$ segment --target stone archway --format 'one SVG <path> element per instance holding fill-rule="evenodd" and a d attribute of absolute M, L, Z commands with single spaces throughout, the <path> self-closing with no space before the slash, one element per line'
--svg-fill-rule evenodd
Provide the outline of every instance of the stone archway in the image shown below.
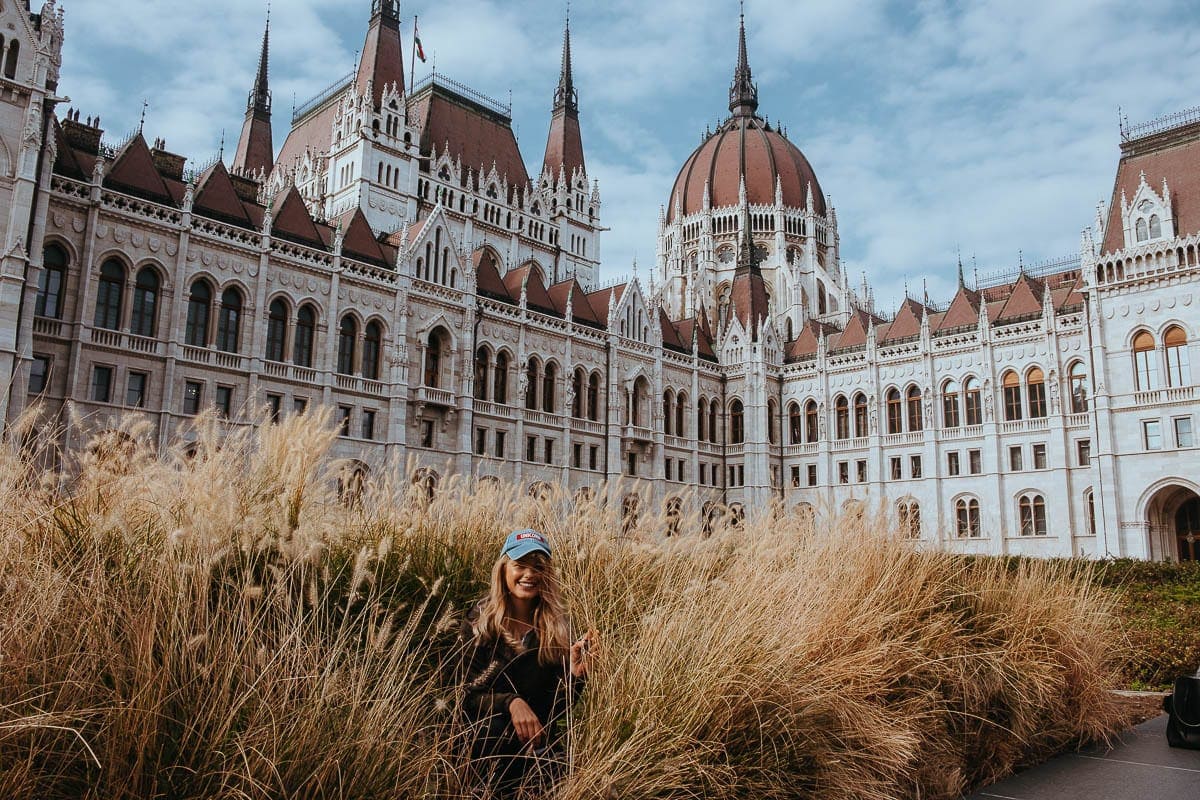
<path fill-rule="evenodd" d="M 1200 561 L 1200 495 L 1189 487 L 1172 483 L 1157 490 L 1146 505 L 1146 520 L 1149 526 L 1153 545 L 1168 559 L 1184 561 Z"/>

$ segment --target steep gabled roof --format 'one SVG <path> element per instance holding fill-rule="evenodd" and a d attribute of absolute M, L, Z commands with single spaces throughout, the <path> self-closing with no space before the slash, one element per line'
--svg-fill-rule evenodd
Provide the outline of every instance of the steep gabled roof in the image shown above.
<path fill-rule="evenodd" d="M 61 175 L 79 180 L 89 180 L 89 174 L 85 172 L 72 147 L 67 140 L 60 123 L 55 117 L 53 128 L 57 146 L 57 156 L 54 166 L 54 172 Z"/>
<path fill-rule="evenodd" d="M 698 355 L 708 360 L 716 361 L 716 357 L 711 338 L 707 332 L 707 326 L 703 321 L 703 317 L 695 317 L 674 322 L 680 341 L 685 342 L 686 352 L 691 352 L 693 336 L 695 336 Z"/>
<path fill-rule="evenodd" d="M 364 213 L 359 206 L 339 216 L 338 222 L 342 225 L 343 237 L 342 252 L 352 258 L 390 268 L 391 266 L 383 249 L 374 234 Z"/>
<path fill-rule="evenodd" d="M 499 272 L 498 263 L 489 248 L 481 247 L 472 256 L 472 262 L 476 275 L 476 289 L 479 294 L 514 305 L 518 304 L 518 298 L 514 298 L 509 292 Z"/>
<path fill-rule="evenodd" d="M 465 181 L 466 168 L 481 168 L 488 173 L 494 163 L 498 173 L 507 179 L 509 186 L 525 186 L 529 180 L 511 124 L 510 119 L 453 92 L 434 82 L 409 101 L 409 113 L 420 125 L 420 153 L 428 157 L 436 146 L 439 156 L 447 151 L 453 159 L 461 159 Z"/>
<path fill-rule="evenodd" d="M 663 346 L 670 349 L 680 352 L 687 353 L 691 353 L 691 343 L 689 339 L 686 343 L 664 309 L 659 308 L 659 322 L 661 331 Z"/>
<path fill-rule="evenodd" d="M 1013 286 L 1011 292 L 997 316 L 992 320 L 997 323 L 1035 316 L 1042 312 L 1044 285 L 1040 280 L 1031 277 L 1023 273 Z"/>
<path fill-rule="evenodd" d="M 868 332 L 872 318 L 868 313 L 860 309 L 854 309 L 836 344 L 829 349 L 844 349 L 866 345 Z"/>
<path fill-rule="evenodd" d="M 328 242 L 312 219 L 298 189 L 293 185 L 275 201 L 272 211 L 273 216 L 272 235 L 291 240 L 303 244 L 323 249 L 328 246 Z"/>
<path fill-rule="evenodd" d="M 551 315 L 559 315 L 554 303 L 550 297 L 541 278 L 540 270 L 536 269 L 533 264 L 529 263 L 510 271 L 503 276 L 503 282 L 510 295 L 516 298 L 520 297 L 524 286 L 527 305 L 532 308 Z"/>
<path fill-rule="evenodd" d="M 915 337 L 920 335 L 922 317 L 927 313 L 927 309 L 920 303 L 912 298 L 906 297 L 886 333 L 879 335 L 879 342 L 884 342 Z"/>
<path fill-rule="evenodd" d="M 193 213 L 210 217 L 249 229 L 255 228 L 247 211 L 246 206 L 238 196 L 228 172 L 223 162 L 218 161 L 202 175 L 198 185 L 193 203 Z"/>
<path fill-rule="evenodd" d="M 568 297 L 570 297 L 573 321 L 583 324 L 603 328 L 605 323 L 599 316 L 588 301 L 587 294 L 575 277 L 554 285 L 548 289 L 548 293 L 559 314 L 565 318 Z"/>
<path fill-rule="evenodd" d="M 1071 283 L 1063 286 L 1053 291 L 1053 302 L 1055 310 L 1060 310 L 1065 307 L 1081 305 L 1084 303 L 1085 299 L 1083 292 L 1083 285 L 1082 274 Z"/>
<path fill-rule="evenodd" d="M 734 312 L 742 325 L 748 332 L 752 340 L 757 340 L 759 329 L 763 321 L 767 319 L 769 311 L 764 279 L 759 271 L 755 270 L 750 272 L 740 272 L 735 275 L 731 290 L 731 299 Z"/>
<path fill-rule="evenodd" d="M 619 303 L 628 285 L 623 283 L 618 285 L 598 290 L 588 293 L 587 297 L 590 304 L 606 325 L 610 312 L 610 300 Z"/>
<path fill-rule="evenodd" d="M 936 331 L 948 330 L 978 325 L 979 311 L 981 298 L 979 292 L 960 286 L 948 309 L 937 327 Z"/>
<path fill-rule="evenodd" d="M 104 179 L 105 186 L 130 194 L 161 203 L 174 205 L 175 199 L 158 170 L 149 147 L 139 132 L 126 144 L 117 156 Z"/>

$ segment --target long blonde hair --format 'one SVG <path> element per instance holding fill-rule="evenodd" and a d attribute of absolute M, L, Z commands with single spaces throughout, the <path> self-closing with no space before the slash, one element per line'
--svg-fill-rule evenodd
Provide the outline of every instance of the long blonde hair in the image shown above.
<path fill-rule="evenodd" d="M 560 663 L 567 655 L 570 645 L 569 625 L 556 574 L 549 557 L 540 552 L 526 557 L 533 560 L 539 572 L 539 599 L 534 609 L 533 624 L 539 643 L 538 661 L 545 665 Z M 484 600 L 474 627 L 475 634 L 482 639 L 493 641 L 505 636 L 504 620 L 512 615 L 511 602 L 505 578 L 505 569 L 512 559 L 502 554 L 493 565 L 488 596 Z"/>

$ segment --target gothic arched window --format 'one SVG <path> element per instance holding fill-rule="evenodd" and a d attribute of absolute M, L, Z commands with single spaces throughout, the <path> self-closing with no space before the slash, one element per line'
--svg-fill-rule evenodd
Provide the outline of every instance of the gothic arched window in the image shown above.
<path fill-rule="evenodd" d="M 62 315 L 62 299 L 66 278 L 66 270 L 68 263 L 68 257 L 66 251 L 56 243 L 46 246 L 43 255 L 43 264 L 39 279 L 35 305 L 35 316 L 59 319 Z"/>
<path fill-rule="evenodd" d="M 730 405 L 729 438 L 730 444 L 739 444 L 744 443 L 745 434 L 744 427 L 744 407 L 742 401 L 736 399 Z"/>
<path fill-rule="evenodd" d="M 286 332 L 289 314 L 287 303 L 281 298 L 277 298 L 271 302 L 269 308 L 265 360 L 277 362 L 283 362 L 285 358 L 285 348 Z"/>
<path fill-rule="evenodd" d="M 94 327 L 119 331 L 121 319 L 122 294 L 124 290 L 125 270 L 121 263 L 115 259 L 108 259 L 101 268 L 95 308 Z"/>
<path fill-rule="evenodd" d="M 496 360 L 495 371 L 493 377 L 493 402 L 502 405 L 507 405 L 508 370 L 509 368 L 509 358 L 507 352 L 501 351 L 497 355 Z"/>
<path fill-rule="evenodd" d="M 1083 413 L 1089 411 L 1089 397 L 1088 380 L 1085 367 L 1082 361 L 1076 361 L 1070 366 L 1069 371 L 1071 406 L 1071 413 Z"/>
<path fill-rule="evenodd" d="M 965 422 L 968 426 L 982 425 L 983 419 L 980 384 L 977 378 L 971 377 L 966 380 L 964 387 L 964 400 Z"/>
<path fill-rule="evenodd" d="M 298 309 L 293 346 L 293 363 L 302 367 L 311 368 L 313 363 L 313 355 L 317 315 L 315 310 L 310 304 L 305 304 Z"/>
<path fill-rule="evenodd" d="M 868 406 L 866 396 L 860 392 L 854 397 L 854 434 L 856 438 L 861 438 L 867 436 L 869 432 L 868 421 Z"/>
<path fill-rule="evenodd" d="M 1022 536 L 1046 536 L 1047 530 L 1045 500 L 1042 495 L 1035 493 L 1025 493 L 1019 499 L 1019 514 Z"/>
<path fill-rule="evenodd" d="M 1156 345 L 1153 335 L 1146 331 L 1142 331 L 1135 336 L 1133 342 L 1133 351 L 1137 384 L 1137 389 L 1144 391 L 1160 388 L 1160 382 L 1158 362 L 1155 350 Z"/>
<path fill-rule="evenodd" d="M 1023 413 L 1020 378 L 1015 371 L 1009 370 L 1002 376 L 1002 384 L 1004 401 L 1005 417 L 1006 421 L 1014 421 L 1023 419 Z"/>
<path fill-rule="evenodd" d="M 1026 384 L 1029 407 L 1029 417 L 1033 419 L 1046 417 L 1047 413 L 1046 394 L 1044 373 L 1040 368 L 1034 367 L 1027 372 Z"/>
<path fill-rule="evenodd" d="M 1163 339 L 1165 349 L 1167 372 L 1167 385 L 1171 387 L 1184 386 L 1191 382 L 1187 335 L 1180 326 L 1172 326 L 1165 331 Z"/>
<path fill-rule="evenodd" d="M 840 440 L 849 438 L 849 402 L 845 395 L 839 395 L 835 401 L 835 438 Z"/>
<path fill-rule="evenodd" d="M 152 267 L 146 266 L 139 271 L 135 280 L 130 325 L 130 332 L 135 335 L 146 337 L 151 337 L 155 334 L 159 289 L 159 278 L 157 273 Z"/>
<path fill-rule="evenodd" d="M 943 427 L 947 429 L 958 428 L 960 424 L 959 403 L 959 384 L 952 379 L 944 383 L 942 388 L 943 410 Z"/>
<path fill-rule="evenodd" d="M 354 363 L 358 332 L 357 323 L 353 316 L 348 314 L 343 317 L 339 326 L 337 362 L 336 369 L 339 374 L 352 375 L 354 371 Z"/>
<path fill-rule="evenodd" d="M 206 347 L 208 343 L 209 322 L 212 297 L 212 288 L 206 280 L 201 279 L 193 282 L 189 295 L 185 335 L 185 345 L 197 347 Z"/>
<path fill-rule="evenodd" d="M 903 409 L 901 397 L 899 390 L 893 387 L 886 393 L 887 427 L 888 434 L 897 434 L 903 432 Z"/>
<path fill-rule="evenodd" d="M 363 377 L 370 380 L 379 380 L 381 369 L 381 361 L 383 330 L 382 324 L 376 320 L 372 320 L 366 326 L 363 344 L 361 373 Z"/>
<path fill-rule="evenodd" d="M 220 351 L 235 353 L 239 352 L 240 327 L 243 301 L 241 293 L 238 289 L 230 287 L 223 292 L 218 320 L 217 339 L 217 346 Z"/>

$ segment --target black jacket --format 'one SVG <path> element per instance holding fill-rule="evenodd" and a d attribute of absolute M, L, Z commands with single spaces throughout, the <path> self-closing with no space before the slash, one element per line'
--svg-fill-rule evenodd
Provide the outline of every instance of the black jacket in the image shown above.
<path fill-rule="evenodd" d="M 469 721 L 478 721 L 502 713 L 510 724 L 509 705 L 517 696 L 526 701 L 546 728 L 563 715 L 582 689 L 584 680 L 570 675 L 568 659 L 564 657 L 559 664 L 541 664 L 538 659 L 538 641 L 536 632 L 530 630 L 517 649 L 502 637 L 495 640 L 483 640 L 476 636 L 474 628 L 482 603 L 478 603 L 466 616 L 459 634 L 461 685 L 463 689 L 462 710 Z"/>

